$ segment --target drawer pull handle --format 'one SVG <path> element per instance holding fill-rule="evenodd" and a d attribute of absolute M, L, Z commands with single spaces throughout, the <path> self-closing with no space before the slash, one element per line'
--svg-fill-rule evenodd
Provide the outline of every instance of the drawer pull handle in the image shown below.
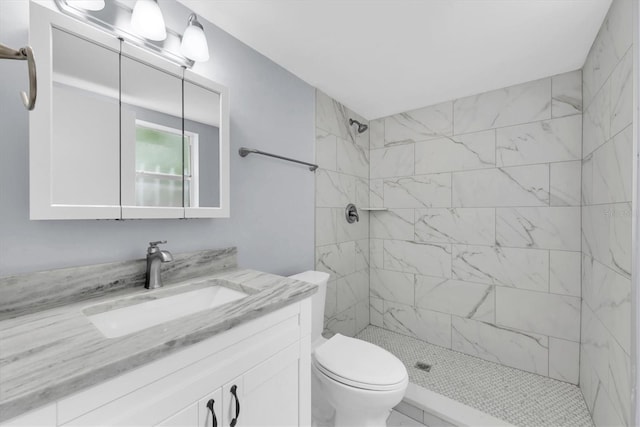
<path fill-rule="evenodd" d="M 212 399 L 210 399 L 207 403 L 206 405 L 207 407 L 210 411 L 212 415 L 212 427 L 217 427 L 217 420 L 214 409 L 214 405 L 215 401 Z"/>
<path fill-rule="evenodd" d="M 230 425 L 230 427 L 235 427 L 237 423 L 239 417 L 240 411 L 240 405 L 239 400 L 237 394 L 237 386 L 233 385 L 230 390 L 231 393 L 235 399 L 236 404 L 235 413 L 235 417 L 231 420 Z"/>

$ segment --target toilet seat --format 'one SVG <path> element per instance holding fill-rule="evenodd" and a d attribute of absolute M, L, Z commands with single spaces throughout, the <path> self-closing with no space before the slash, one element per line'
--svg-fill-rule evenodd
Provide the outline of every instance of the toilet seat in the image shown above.
<path fill-rule="evenodd" d="M 408 375 L 405 366 L 397 357 L 385 350 L 375 345 L 358 339 L 346 337 L 340 334 L 336 335 L 317 348 L 313 353 L 313 365 L 323 374 L 336 381 L 352 387 L 374 391 L 387 391 L 405 387 Z"/>

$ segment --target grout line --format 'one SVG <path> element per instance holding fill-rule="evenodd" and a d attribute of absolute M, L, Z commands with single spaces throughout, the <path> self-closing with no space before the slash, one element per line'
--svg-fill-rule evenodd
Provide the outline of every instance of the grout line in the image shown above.
<path fill-rule="evenodd" d="M 449 317 L 449 326 L 450 333 L 449 348 L 452 349 L 453 349 L 453 315 L 450 314 Z M 495 309 L 494 311 L 494 318 L 495 316 Z"/>
<path fill-rule="evenodd" d="M 451 135 L 442 134 L 426 139 L 420 139 L 416 140 L 410 139 L 399 141 L 394 141 L 387 143 L 386 139 L 383 147 L 372 148 L 370 151 L 380 150 L 384 150 L 411 144 L 423 143 L 443 139 L 453 139 L 459 137 L 467 136 L 492 131 L 496 131 L 503 129 L 527 125 L 550 121 L 566 119 L 573 116 L 582 115 L 583 111 L 582 111 L 564 116 L 547 118 L 518 123 L 502 126 L 485 128 L 478 130 L 456 134 L 455 132 Z"/>
<path fill-rule="evenodd" d="M 587 207 L 600 207 L 604 206 L 623 205 L 627 205 L 633 202 L 631 201 L 619 201 L 615 202 L 595 203 L 583 205 L 581 206 L 582 208 Z"/>
<path fill-rule="evenodd" d="M 454 184 L 453 173 L 450 173 L 449 178 L 450 187 L 449 185 L 450 199 L 450 207 L 453 208 L 454 206 L 453 199 L 454 188 Z"/>
<path fill-rule="evenodd" d="M 603 147 L 608 144 L 613 143 L 614 139 L 631 127 L 633 126 L 633 122 L 631 123 L 630 123 L 622 129 L 615 134 L 610 136 L 603 142 L 586 154 L 586 158 L 587 157 L 594 155 L 596 151 L 600 150 Z M 584 153 L 584 147 L 581 147 L 583 152 Z M 584 160 L 584 155 L 583 153 L 583 157 L 582 160 Z"/>
<path fill-rule="evenodd" d="M 613 74 L 628 52 L 633 49 L 634 45 L 632 42 L 628 49 L 622 55 L 618 61 L 616 62 L 611 71 L 602 82 L 601 85 L 596 88 L 595 92 L 593 92 L 588 106 L 585 102 L 584 93 L 584 87 L 588 85 L 584 85 L 584 65 L 582 69 L 582 75 L 583 97 L 583 112 L 587 110 L 593 103 L 593 102 L 599 93 L 610 80 Z M 608 15 L 603 24 L 603 28 L 608 22 Z M 600 36 L 600 32 L 596 37 Z M 589 54 L 592 53 L 590 49 Z"/>
<path fill-rule="evenodd" d="M 541 209 L 558 208 L 562 209 L 575 208 L 580 208 L 580 205 L 563 205 L 559 206 L 537 205 L 496 205 L 494 204 L 489 206 L 485 205 L 481 206 L 477 205 L 469 206 L 426 206 L 392 207 L 385 206 L 389 211 L 396 210 L 407 210 L 414 209 L 423 210 L 438 209 L 442 210 L 459 209 L 490 209 L 494 208 L 499 209 Z M 615 204 L 630 203 L 630 201 L 621 201 L 623 202 L 603 203 L 601 204 Z M 336 207 L 340 209 L 340 206 Z"/>
<path fill-rule="evenodd" d="M 551 366 L 550 362 L 551 344 L 551 338 L 553 338 L 549 336 L 547 340 L 547 376 L 551 375 L 550 374 L 550 368 Z"/>
<path fill-rule="evenodd" d="M 582 349 L 583 339 L 582 335 L 583 317 L 583 304 L 586 304 L 583 295 L 583 278 L 584 258 L 585 256 L 583 244 L 584 224 L 583 225 L 584 197 L 583 190 L 585 185 L 583 171 L 585 158 L 584 147 L 584 113 L 586 109 L 584 91 L 585 86 L 584 75 L 584 66 L 580 76 L 582 102 L 583 120 L 583 125 L 580 130 L 581 142 L 580 150 L 581 156 L 580 179 L 580 228 L 581 232 L 580 245 L 580 278 L 579 283 L 580 299 L 579 338 L 578 361 L 578 383 L 586 406 L 588 407 L 581 385 L 581 374 L 583 363 L 582 356 L 583 358 Z M 593 101 L 593 96 L 591 101 Z"/>
<path fill-rule="evenodd" d="M 504 284 L 496 283 L 489 283 L 448 277 L 428 275 L 418 273 L 392 269 L 388 268 L 373 268 L 373 270 L 385 271 L 387 272 L 418 276 L 427 278 L 442 279 L 443 281 L 457 281 L 466 283 L 472 285 L 476 285 L 486 287 L 495 287 L 495 290 L 500 289 L 510 289 L 516 291 L 537 293 L 540 294 L 571 298 L 575 298 L 580 299 L 580 296 L 550 292 L 544 290 L 540 290 L 525 288 L 520 288 Z"/>
<path fill-rule="evenodd" d="M 387 181 L 412 178 L 426 177 L 435 175 L 456 174 L 460 174 L 474 172 L 488 171 L 496 169 L 503 169 L 522 168 L 534 166 L 541 166 L 559 163 L 580 162 L 582 158 L 576 158 L 574 159 L 561 159 L 543 162 L 518 164 L 499 166 L 490 165 L 486 167 L 463 169 L 458 169 L 446 171 L 442 171 L 424 174 L 404 175 L 396 175 L 373 178 L 374 180 L 379 179 Z M 339 174 L 347 175 L 341 172 L 331 171 Z M 601 146 L 611 141 L 608 140 L 601 145 Z M 349 175 L 359 178 L 361 178 L 355 175 Z"/>
<path fill-rule="evenodd" d="M 497 324 L 497 312 L 498 308 L 497 299 L 497 289 L 496 285 L 493 285 L 494 303 L 493 323 L 493 324 Z"/>
<path fill-rule="evenodd" d="M 455 99 L 451 101 L 451 134 L 453 138 L 453 136 L 455 132 L 455 104 L 456 100 Z"/>
<path fill-rule="evenodd" d="M 551 76 L 549 77 L 550 81 L 550 114 L 552 119 L 554 118 L 553 107 L 553 84 L 554 76 Z"/>
<path fill-rule="evenodd" d="M 547 250 L 548 262 L 548 267 L 547 284 L 548 288 L 547 292 L 551 294 L 551 251 L 553 250 Z"/>
<path fill-rule="evenodd" d="M 497 224 L 498 214 L 498 208 L 494 207 L 494 239 L 493 243 L 490 247 L 504 247 L 501 245 L 499 245 L 498 240 L 498 228 Z"/>
<path fill-rule="evenodd" d="M 617 337 L 611 331 L 608 327 L 600 317 L 596 311 L 591 307 L 587 301 L 583 301 L 584 303 L 589 309 L 592 313 L 594 317 L 598 320 L 603 328 L 607 331 L 609 335 L 608 339 L 612 337 L 615 341 L 620 347 L 625 354 L 626 355 L 630 357 L 631 356 L 627 351 L 620 343 Z M 580 334 L 580 343 L 582 346 L 582 337 Z M 633 351 L 632 347 L 631 350 Z"/>
<path fill-rule="evenodd" d="M 467 243 L 463 242 L 452 242 L 448 241 L 444 242 L 426 241 L 413 241 L 401 238 L 385 237 L 374 237 L 375 240 L 396 241 L 411 242 L 416 244 L 438 246 L 443 246 L 448 245 L 455 246 L 478 247 L 489 248 L 493 249 L 497 248 L 502 249 L 509 249 L 522 250 L 537 251 L 539 252 L 552 250 L 561 252 L 580 253 L 580 250 L 565 249 L 559 248 L 551 248 L 545 247 L 541 248 L 535 247 L 510 246 L 494 244 Z M 331 244 L 323 245 L 324 246 L 328 246 Z"/>
<path fill-rule="evenodd" d="M 548 206 L 552 206 L 551 199 L 552 201 L 552 189 L 551 164 L 549 164 L 548 167 Z"/>

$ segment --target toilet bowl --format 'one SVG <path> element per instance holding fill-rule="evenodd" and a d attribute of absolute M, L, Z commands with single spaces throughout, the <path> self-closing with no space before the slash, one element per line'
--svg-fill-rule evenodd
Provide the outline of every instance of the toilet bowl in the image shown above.
<path fill-rule="evenodd" d="M 313 425 L 327 427 L 383 427 L 392 408 L 402 400 L 408 384 L 408 375 L 405 367 L 399 359 L 387 351 L 371 343 L 337 334 L 327 340 L 322 337 L 324 314 L 324 307 L 328 274 L 314 271 L 309 271 L 290 277 L 297 280 L 306 281 L 318 285 L 318 291 L 312 298 L 312 405 Z"/>

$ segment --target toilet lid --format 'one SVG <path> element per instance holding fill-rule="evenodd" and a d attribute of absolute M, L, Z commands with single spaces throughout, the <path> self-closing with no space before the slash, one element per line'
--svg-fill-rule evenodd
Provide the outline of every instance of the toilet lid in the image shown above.
<path fill-rule="evenodd" d="M 388 390 L 396 388 L 407 380 L 407 371 L 402 362 L 395 356 L 389 352 L 373 344 L 358 339 L 346 337 L 340 334 L 336 334 L 330 339 L 315 350 L 313 356 L 315 366 L 326 375 L 340 382 L 356 387 L 372 390 Z"/>

